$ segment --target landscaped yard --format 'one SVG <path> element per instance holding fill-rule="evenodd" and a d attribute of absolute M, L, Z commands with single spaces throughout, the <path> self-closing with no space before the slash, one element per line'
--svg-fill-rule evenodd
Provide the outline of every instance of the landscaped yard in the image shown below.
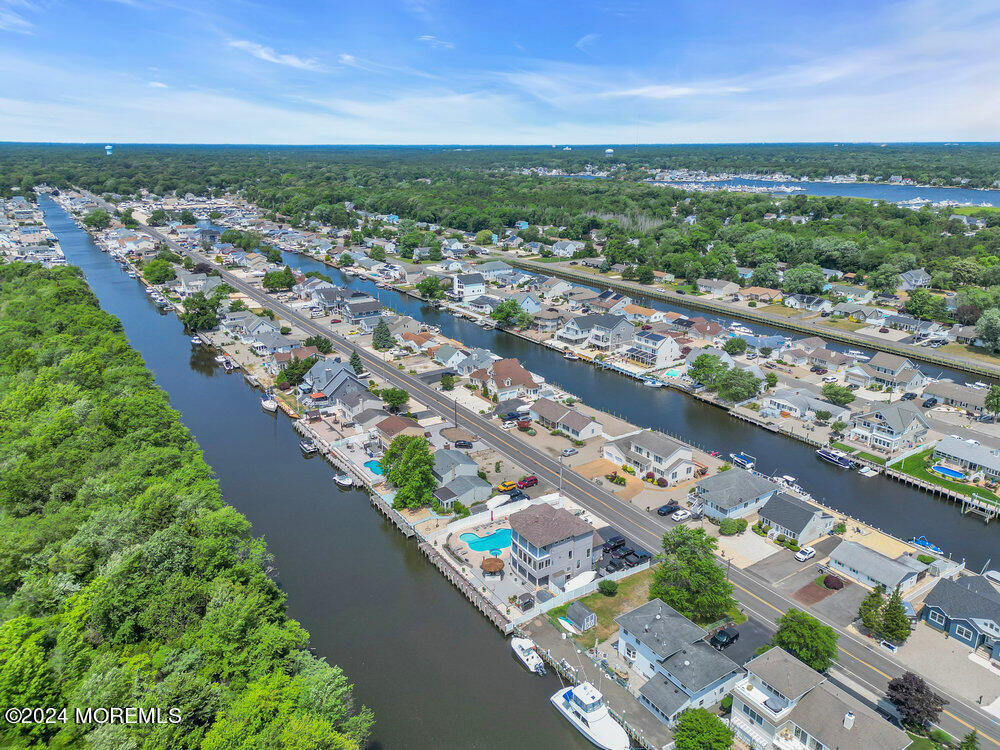
<path fill-rule="evenodd" d="M 775 315 L 787 317 L 794 317 L 800 315 L 802 311 L 794 308 L 787 307 L 779 303 L 762 306 L 757 306 L 757 310 Z"/>
<path fill-rule="evenodd" d="M 983 348 L 970 345 L 953 342 L 939 347 L 938 351 L 962 356 L 983 361 L 995 365 L 1000 363 L 1000 358 Z"/>
<path fill-rule="evenodd" d="M 865 327 L 869 324 L 863 323 L 844 318 L 845 319 L 828 319 L 823 322 L 823 325 L 842 330 L 853 332 Z"/>
<path fill-rule="evenodd" d="M 970 496 L 974 494 L 985 500 L 1000 505 L 1000 498 L 994 493 L 980 487 L 961 482 L 947 480 L 935 473 L 928 471 L 925 464 L 926 458 L 932 453 L 933 449 L 929 448 L 892 465 L 892 468 L 918 479 L 950 489 Z"/>
<path fill-rule="evenodd" d="M 860 458 L 862 458 L 877 464 L 885 466 L 886 459 L 863 451 L 858 451 L 855 455 Z"/>
<path fill-rule="evenodd" d="M 835 448 L 851 455 L 856 449 L 843 443 L 835 441 L 831 443 L 831 447 Z"/>

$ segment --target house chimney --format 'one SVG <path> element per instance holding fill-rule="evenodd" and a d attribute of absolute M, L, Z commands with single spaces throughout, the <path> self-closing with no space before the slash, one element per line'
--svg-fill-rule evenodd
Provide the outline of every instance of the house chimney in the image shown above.
<path fill-rule="evenodd" d="M 854 726 L 855 716 L 853 712 L 848 711 L 844 716 L 843 723 L 844 728 L 849 730 Z"/>

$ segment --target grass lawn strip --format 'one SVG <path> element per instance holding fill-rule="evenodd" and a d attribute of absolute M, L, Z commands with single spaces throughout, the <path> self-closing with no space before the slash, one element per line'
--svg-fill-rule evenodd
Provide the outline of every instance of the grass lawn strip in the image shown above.
<path fill-rule="evenodd" d="M 926 457 L 931 454 L 933 449 L 929 449 L 910 456 L 892 466 L 892 468 L 918 479 L 971 496 L 975 493 L 979 498 L 1000 506 L 1000 498 L 994 493 L 976 486 L 949 480 L 927 470 L 924 463 Z"/>

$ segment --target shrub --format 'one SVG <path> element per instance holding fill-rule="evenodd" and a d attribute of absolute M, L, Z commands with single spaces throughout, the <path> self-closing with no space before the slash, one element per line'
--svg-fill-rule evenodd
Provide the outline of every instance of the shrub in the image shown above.
<path fill-rule="evenodd" d="M 920 554 L 917 557 L 918 561 L 924 564 L 928 564 L 934 563 L 935 559 L 932 555 Z"/>
<path fill-rule="evenodd" d="M 279 383 L 278 384 L 278 388 L 281 390 L 287 390 L 290 386 L 290 385 L 287 381 L 283 381 Z"/>
<path fill-rule="evenodd" d="M 776 537 L 775 541 L 779 544 L 784 544 L 786 540 L 786 538 L 784 534 L 778 534 Z"/>
<path fill-rule="evenodd" d="M 760 536 L 766 536 L 766 532 L 760 527 L 756 525 L 752 527 L 753 531 Z"/>
<path fill-rule="evenodd" d="M 832 532 L 834 534 L 844 534 L 846 531 L 846 523 L 839 523 L 833 527 Z"/>
<path fill-rule="evenodd" d="M 930 733 L 930 739 L 946 747 L 951 746 L 952 738 L 947 732 L 939 728 L 935 728 Z"/>
<path fill-rule="evenodd" d="M 824 577 L 823 584 L 825 588 L 836 591 L 840 590 L 844 587 L 844 583 L 838 576 L 830 574 Z"/>
<path fill-rule="evenodd" d="M 534 437 L 537 433 L 537 432 L 534 428 L 530 428 L 525 432 L 530 436 Z"/>
<path fill-rule="evenodd" d="M 726 695 L 720 703 L 720 708 L 723 713 L 729 713 L 731 710 L 733 699 L 731 695 Z"/>
<path fill-rule="evenodd" d="M 666 487 L 668 484 L 667 480 L 663 477 L 659 477 L 656 481 L 657 485 L 660 487 Z"/>
<path fill-rule="evenodd" d="M 794 552 L 799 551 L 800 547 L 796 541 L 792 540 L 786 540 L 785 546 L 790 550 Z"/>
<path fill-rule="evenodd" d="M 729 536 L 741 533 L 746 530 L 748 524 L 746 519 L 740 519 L 726 518 L 721 520 L 719 526 L 721 535 Z"/>
<path fill-rule="evenodd" d="M 651 470 L 644 475 L 644 479 L 648 481 L 653 480 L 655 477 L 654 473 Z"/>
<path fill-rule="evenodd" d="M 603 595 L 609 597 L 614 596 L 618 590 L 618 583 L 613 580 L 604 579 L 599 582 L 598 587 L 598 591 Z"/>
<path fill-rule="evenodd" d="M 634 475 L 636 470 L 632 467 L 627 465 L 623 465 L 622 468 L 624 471 L 632 475 Z"/>

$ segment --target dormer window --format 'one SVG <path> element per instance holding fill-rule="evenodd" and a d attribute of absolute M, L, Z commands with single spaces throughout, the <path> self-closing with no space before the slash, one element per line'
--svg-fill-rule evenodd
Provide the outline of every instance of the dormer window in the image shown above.
<path fill-rule="evenodd" d="M 508 378 L 504 380 L 504 385 L 509 387 L 511 384 L 511 380 L 512 379 Z"/>

